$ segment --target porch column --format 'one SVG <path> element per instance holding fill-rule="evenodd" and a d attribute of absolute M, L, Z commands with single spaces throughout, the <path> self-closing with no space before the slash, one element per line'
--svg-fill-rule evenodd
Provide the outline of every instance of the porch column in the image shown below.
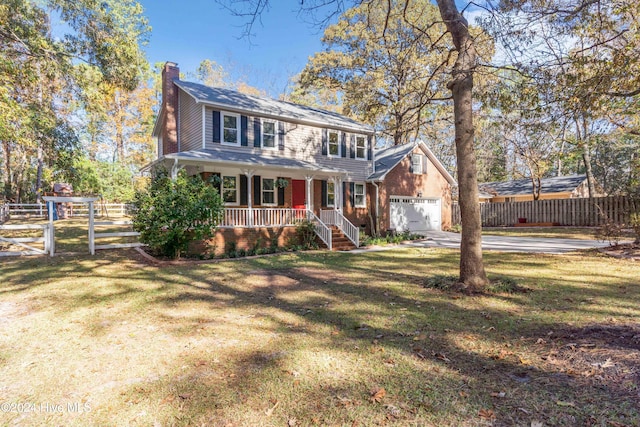
<path fill-rule="evenodd" d="M 248 191 L 247 198 L 248 211 L 247 226 L 249 227 L 253 227 L 253 214 L 252 205 L 253 203 L 252 198 L 253 192 L 252 187 L 253 179 L 252 179 L 255 173 L 255 170 L 243 170 L 241 171 L 247 178 L 247 193 Z"/>
<path fill-rule="evenodd" d="M 342 212 L 342 181 L 341 177 L 337 176 L 333 177 L 334 185 L 334 210 L 341 212 Z"/>
<path fill-rule="evenodd" d="M 177 178 L 178 171 L 179 171 L 181 167 L 178 164 L 178 160 L 176 157 L 174 160 L 174 163 L 171 168 L 171 179 L 174 180 Z"/>
<path fill-rule="evenodd" d="M 313 201 L 312 188 L 313 176 L 307 175 L 306 177 L 305 175 L 306 185 L 306 209 L 310 211 L 313 211 Z"/>

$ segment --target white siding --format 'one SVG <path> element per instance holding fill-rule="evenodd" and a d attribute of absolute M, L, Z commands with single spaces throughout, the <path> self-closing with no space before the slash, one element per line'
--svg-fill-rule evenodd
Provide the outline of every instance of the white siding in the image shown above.
<path fill-rule="evenodd" d="M 241 151 L 266 154 L 307 161 L 329 169 L 338 169 L 348 171 L 348 181 L 364 181 L 371 172 L 370 161 L 350 158 L 350 134 L 347 133 L 346 140 L 347 156 L 338 158 L 322 155 L 322 128 L 292 123 L 285 123 L 285 145 L 284 150 L 253 148 L 253 117 L 249 116 L 249 144 L 245 147 L 222 146 L 218 143 L 213 143 L 213 112 L 212 108 L 206 108 L 205 119 L 205 134 L 206 148 L 220 147 L 233 151 Z"/>

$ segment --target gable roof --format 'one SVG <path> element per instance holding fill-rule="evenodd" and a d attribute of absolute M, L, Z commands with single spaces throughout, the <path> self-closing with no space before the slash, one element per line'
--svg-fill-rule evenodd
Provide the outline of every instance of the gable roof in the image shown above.
<path fill-rule="evenodd" d="M 379 181 L 384 179 L 388 173 L 417 147 L 420 147 L 424 153 L 452 186 L 457 184 L 455 180 L 444 167 L 423 141 L 417 141 L 416 142 L 391 146 L 387 148 L 375 151 L 375 171 L 367 179 L 367 181 Z"/>
<path fill-rule="evenodd" d="M 530 179 L 519 179 L 510 181 L 483 183 L 479 185 L 479 189 L 484 192 L 502 196 L 528 195 L 533 193 L 533 187 Z M 575 175 L 546 178 L 541 179 L 541 194 L 569 192 L 573 191 L 587 179 L 584 173 L 579 175 Z"/>
<path fill-rule="evenodd" d="M 371 126 L 360 123 L 347 117 L 334 112 L 264 97 L 245 94 L 225 88 L 211 87 L 197 83 L 175 80 L 175 84 L 186 93 L 193 97 L 197 103 L 201 103 L 232 111 L 251 113 L 261 116 L 268 116 L 274 118 L 285 118 L 297 122 L 338 128 L 371 134 L 375 131 Z"/>

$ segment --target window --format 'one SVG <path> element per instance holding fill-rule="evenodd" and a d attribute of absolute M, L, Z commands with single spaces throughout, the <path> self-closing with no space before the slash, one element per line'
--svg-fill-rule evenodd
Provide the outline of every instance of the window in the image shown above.
<path fill-rule="evenodd" d="M 275 148 L 277 144 L 277 122 L 273 121 L 263 120 L 262 125 L 262 143 L 263 147 L 268 148 Z"/>
<path fill-rule="evenodd" d="M 237 193 L 237 176 L 223 176 L 222 181 L 222 195 L 224 203 L 233 204 L 238 204 Z"/>
<path fill-rule="evenodd" d="M 328 132 L 328 155 L 331 156 L 340 156 L 340 148 L 339 135 L 338 131 L 334 131 L 330 130 Z"/>
<path fill-rule="evenodd" d="M 366 207 L 366 205 L 365 184 L 359 183 L 361 184 L 357 183 L 354 186 L 354 201 L 355 207 L 360 207 L 358 208 Z"/>
<path fill-rule="evenodd" d="M 423 155 L 417 154 L 413 154 L 411 157 L 411 164 L 412 172 L 415 174 L 422 174 L 423 172 Z"/>
<path fill-rule="evenodd" d="M 240 141 L 239 139 L 240 133 L 240 117 L 237 115 L 226 113 L 221 113 L 222 117 L 222 143 L 229 144 L 238 145 Z"/>
<path fill-rule="evenodd" d="M 335 184 L 336 183 L 328 181 L 330 182 L 327 182 L 327 204 L 326 202 L 327 207 L 334 207 L 335 205 Z"/>
<path fill-rule="evenodd" d="M 275 179 L 271 178 L 262 178 L 262 205 L 272 205 L 276 204 L 275 193 L 276 190 L 275 185 Z"/>
<path fill-rule="evenodd" d="M 356 136 L 356 143 L 355 152 L 356 150 L 355 157 L 358 159 L 366 159 L 366 140 L 364 136 Z"/>

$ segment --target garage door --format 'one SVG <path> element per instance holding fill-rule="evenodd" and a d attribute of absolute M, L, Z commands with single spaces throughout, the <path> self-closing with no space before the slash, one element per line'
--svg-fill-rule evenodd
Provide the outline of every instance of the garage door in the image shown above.
<path fill-rule="evenodd" d="M 390 222 L 391 228 L 397 231 L 408 231 L 417 233 L 429 231 L 440 231 L 441 227 L 441 200 L 438 198 L 424 198 L 402 197 L 392 196 L 390 200 L 391 217 Z"/>

